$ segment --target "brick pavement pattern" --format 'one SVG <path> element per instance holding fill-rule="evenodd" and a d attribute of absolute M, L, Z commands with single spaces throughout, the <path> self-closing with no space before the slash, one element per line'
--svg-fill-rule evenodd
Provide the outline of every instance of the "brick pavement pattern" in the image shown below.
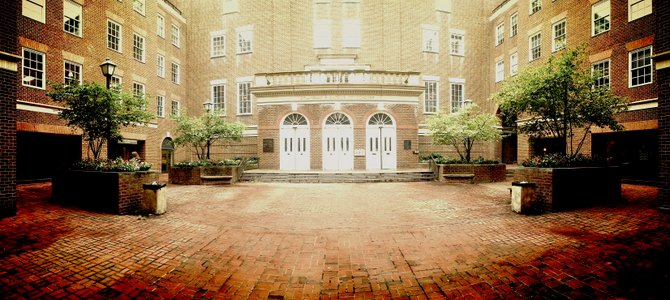
<path fill-rule="evenodd" d="M 670 293 L 670 217 L 654 209 L 657 188 L 624 185 L 625 204 L 532 216 L 518 215 L 510 211 L 508 183 L 470 185 L 430 183 L 317 184 L 243 183 L 231 187 L 209 186 L 169 186 L 168 213 L 160 216 L 119 216 L 60 206 L 49 202 L 50 187 L 47 183 L 19 186 L 18 216 L 0 220 L 0 298 L 70 298 L 127 299 L 131 298 L 300 299 L 377 299 L 602 298 L 662 298 Z"/>

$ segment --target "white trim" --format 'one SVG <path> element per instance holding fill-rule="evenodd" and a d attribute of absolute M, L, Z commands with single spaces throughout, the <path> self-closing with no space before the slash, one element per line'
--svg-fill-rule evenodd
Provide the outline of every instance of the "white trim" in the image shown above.
<path fill-rule="evenodd" d="M 423 77 L 422 75 L 422 80 L 425 81 L 440 81 L 440 76 L 428 75 L 424 75 Z"/>
<path fill-rule="evenodd" d="M 276 101 L 266 100 L 257 100 L 256 106 L 262 106 L 285 105 L 294 105 L 325 104 L 334 104 L 338 102 L 344 104 L 371 104 L 371 101 L 359 100 L 331 100 L 317 101 L 319 100 L 311 101 L 301 101 L 297 103 L 293 100 L 280 100 Z M 377 102 L 382 105 L 389 104 L 396 104 L 415 105 L 419 105 L 418 100 L 409 101 L 405 100 L 398 100 L 386 99 L 382 102 Z"/>
<path fill-rule="evenodd" d="M 30 101 L 17 100 L 16 109 L 19 110 L 36 112 L 43 113 L 58 115 L 61 111 L 65 109 L 64 107 L 55 106 L 37 103 L 29 102 Z"/>
<path fill-rule="evenodd" d="M 210 85 L 215 85 L 226 84 L 227 82 L 227 80 L 225 79 L 218 79 L 214 80 L 210 80 Z"/>
<path fill-rule="evenodd" d="M 632 102 L 628 104 L 628 110 L 626 111 L 634 111 L 646 109 L 657 108 L 658 106 L 658 98 L 653 98 L 651 99 L 641 100 Z"/>
<path fill-rule="evenodd" d="M 505 13 L 511 8 L 515 5 L 517 4 L 518 0 L 511 0 L 507 2 L 503 5 L 503 6 L 494 11 L 488 18 L 489 23 L 490 22 L 494 20 L 500 16 L 501 14 Z"/>
<path fill-rule="evenodd" d="M 654 72 L 653 49 L 653 45 L 648 45 L 650 46 L 647 46 L 635 49 L 628 52 L 628 68 L 627 72 L 628 78 L 628 87 L 631 88 L 638 87 L 651 84 L 654 82 Z M 632 60 L 631 60 L 633 51 L 634 52 L 638 52 L 646 50 L 647 49 L 651 50 L 650 51 L 650 81 L 647 83 L 640 84 L 632 86 Z"/>
<path fill-rule="evenodd" d="M 252 82 L 254 77 L 252 76 L 245 76 L 241 77 L 237 77 L 236 79 L 236 83 L 247 82 Z"/>
<path fill-rule="evenodd" d="M 628 22 L 631 22 L 639 19 L 652 14 L 653 12 L 653 4 L 652 6 L 653 1 L 651 0 L 644 0 L 638 1 L 632 0 L 636 3 L 631 3 L 631 0 L 628 0 Z M 647 1 L 649 1 L 650 9 L 649 13 L 637 17 L 633 19 L 632 16 L 632 4 L 642 3 Z M 661 1 L 666 1 L 668 0 L 659 0 Z"/>
<path fill-rule="evenodd" d="M 465 30 L 459 29 L 449 29 L 449 32 L 455 34 L 465 35 Z"/>
<path fill-rule="evenodd" d="M 449 82 L 452 83 L 464 83 L 462 84 L 466 83 L 466 82 L 465 78 L 449 78 Z"/>

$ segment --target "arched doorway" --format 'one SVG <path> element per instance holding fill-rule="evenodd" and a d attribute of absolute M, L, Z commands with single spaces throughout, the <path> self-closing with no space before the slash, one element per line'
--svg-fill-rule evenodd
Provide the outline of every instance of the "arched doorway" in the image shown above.
<path fill-rule="evenodd" d="M 291 113 L 284 118 L 280 127 L 280 170 L 310 170 L 310 133 L 308 121 L 303 115 L 296 113 Z"/>
<path fill-rule="evenodd" d="M 396 127 L 394 121 L 388 114 L 382 113 L 376 113 L 370 117 L 367 123 L 366 130 L 366 146 L 367 150 L 366 159 L 366 169 L 370 170 L 389 169 L 395 169 L 397 164 L 396 137 Z"/>
<path fill-rule="evenodd" d="M 169 171 L 169 167 L 172 165 L 173 159 L 174 148 L 175 149 L 174 143 L 171 138 L 165 138 L 162 143 L 161 148 L 161 172 L 164 173 L 168 173 Z"/>
<path fill-rule="evenodd" d="M 350 118 L 346 115 L 342 113 L 336 112 L 327 117 L 324 124 L 322 137 L 323 145 L 323 170 L 352 170 L 354 166 L 353 151 L 353 126 Z"/>

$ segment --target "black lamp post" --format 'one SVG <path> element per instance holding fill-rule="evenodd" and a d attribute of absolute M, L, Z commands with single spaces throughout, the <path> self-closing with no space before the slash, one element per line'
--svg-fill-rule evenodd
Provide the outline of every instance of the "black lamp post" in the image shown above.
<path fill-rule="evenodd" d="M 114 75 L 116 64 L 111 61 L 111 60 L 107 58 L 101 65 L 100 63 L 101 70 L 103 74 L 106 78 L 106 88 L 109 89 L 112 76 Z"/>

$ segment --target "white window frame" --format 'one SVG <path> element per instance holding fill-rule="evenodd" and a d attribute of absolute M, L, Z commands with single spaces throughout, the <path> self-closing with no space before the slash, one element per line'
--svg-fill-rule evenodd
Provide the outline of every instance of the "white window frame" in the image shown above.
<path fill-rule="evenodd" d="M 211 33 L 210 36 L 210 56 L 211 58 L 218 57 L 224 57 L 225 55 L 226 49 L 225 44 L 226 46 L 226 35 L 222 33 Z M 217 38 L 218 39 L 222 40 L 219 42 L 217 42 Z"/>
<path fill-rule="evenodd" d="M 552 52 L 556 52 L 561 50 L 567 47 L 567 24 L 566 19 L 563 19 L 553 24 L 552 25 Z M 557 36 L 557 30 L 562 24 L 563 26 L 563 34 Z M 558 44 L 557 41 L 561 36 L 563 39 L 562 46 L 559 42 Z"/>
<path fill-rule="evenodd" d="M 343 6 L 342 33 L 342 48 L 361 48 L 361 31 L 360 8 L 360 1 L 356 0 L 344 0 L 342 4 Z M 355 5 L 355 11 L 353 16 L 347 16 L 344 14 L 347 5 Z"/>
<path fill-rule="evenodd" d="M 134 81 L 132 83 L 132 96 L 137 98 L 144 99 L 144 98 L 146 95 L 145 90 L 146 92 L 146 86 L 142 83 Z M 141 95 L 137 93 L 139 92 L 137 91 L 141 92 Z"/>
<path fill-rule="evenodd" d="M 146 61 L 146 39 L 141 35 L 135 32 L 133 32 L 133 59 L 140 62 L 145 63 Z"/>
<path fill-rule="evenodd" d="M 503 59 L 496 61 L 495 70 L 495 82 L 497 83 L 503 81 L 505 76 L 505 68 L 504 61 Z"/>
<path fill-rule="evenodd" d="M 504 41 L 504 22 L 500 22 L 496 27 L 495 44 L 495 46 L 497 46 L 501 45 Z"/>
<path fill-rule="evenodd" d="M 252 96 L 250 91 L 251 87 L 251 81 L 243 81 L 241 82 L 237 82 L 237 107 L 238 105 L 237 114 L 240 115 L 251 115 L 253 110 L 252 109 Z M 248 111 L 243 111 L 242 101 L 248 102 Z M 243 97 L 242 92 L 247 96 L 243 101 Z"/>
<path fill-rule="evenodd" d="M 176 117 L 179 116 L 180 116 L 180 102 L 177 100 L 173 100 L 175 99 L 171 100 L 171 115 Z"/>
<path fill-rule="evenodd" d="M 115 75 L 113 75 L 110 80 L 110 87 L 118 87 L 120 90 L 122 87 L 122 77 Z"/>
<path fill-rule="evenodd" d="M 611 9 L 610 0 L 602 0 L 598 2 L 591 5 L 591 35 L 596 36 L 602 34 L 611 30 Z M 601 9 L 601 7 L 607 5 L 607 14 L 604 16 L 596 19 L 596 10 Z M 606 29 L 602 29 L 602 31 L 597 32 L 596 22 L 601 20 L 606 21 L 607 27 Z"/>
<path fill-rule="evenodd" d="M 542 0 L 530 0 L 529 7 L 529 15 L 533 15 L 533 14 L 538 12 L 541 11 L 542 7 Z"/>
<path fill-rule="evenodd" d="M 225 115 L 226 111 L 226 83 L 216 83 L 211 85 L 211 89 L 210 87 L 211 95 L 212 107 L 213 111 L 219 113 L 217 114 Z M 218 87 L 223 90 L 218 94 L 216 90 Z"/>
<path fill-rule="evenodd" d="M 244 54 L 253 53 L 253 29 L 249 25 L 244 27 L 238 28 L 236 30 L 236 46 L 237 54 Z"/>
<path fill-rule="evenodd" d="M 46 9 L 45 0 L 22 0 L 22 15 L 33 20 L 43 23 L 45 23 Z"/>
<path fill-rule="evenodd" d="M 313 21 L 312 25 L 313 35 L 313 48 L 318 49 L 325 49 L 331 47 L 332 39 L 332 6 L 331 1 L 327 0 L 313 0 Z M 327 8 L 327 16 L 319 16 L 318 7 Z"/>
<path fill-rule="evenodd" d="M 177 63 L 173 61 L 171 64 L 171 82 L 178 85 L 180 84 L 180 64 Z"/>
<path fill-rule="evenodd" d="M 181 41 L 180 34 L 180 27 L 174 24 L 171 24 L 171 42 L 175 47 L 180 48 L 180 39 Z"/>
<path fill-rule="evenodd" d="M 424 114 L 435 114 L 439 112 L 439 80 L 424 80 L 424 99 L 423 108 Z"/>
<path fill-rule="evenodd" d="M 639 19 L 648 15 L 652 14 L 653 10 L 652 0 L 628 0 L 628 21 L 630 22 Z M 635 10 L 634 6 L 638 5 L 642 9 Z M 666 0 L 660 0 L 663 1 L 668 1 Z M 640 12 L 642 13 L 635 13 Z"/>
<path fill-rule="evenodd" d="M 144 0 L 133 0 L 133 10 L 137 12 L 143 16 L 145 16 L 146 10 L 146 1 Z"/>
<path fill-rule="evenodd" d="M 157 14 L 157 35 L 162 38 L 165 38 L 165 17 L 161 14 Z"/>
<path fill-rule="evenodd" d="M 440 36 L 439 33 L 439 29 L 435 26 L 423 26 L 422 31 L 423 42 L 422 47 L 423 52 L 434 53 L 439 53 L 440 48 L 439 41 Z"/>
<path fill-rule="evenodd" d="M 541 32 L 539 31 L 535 33 L 530 35 L 528 40 L 529 42 L 528 47 L 529 61 L 533 61 L 541 58 L 542 54 L 541 47 L 542 45 Z M 538 41 L 537 45 L 535 48 L 533 45 L 533 39 L 534 37 L 538 37 L 537 41 Z M 538 56 L 536 57 L 533 56 L 533 51 L 536 47 L 538 50 Z"/>
<path fill-rule="evenodd" d="M 464 105 L 465 101 L 465 83 L 463 82 L 450 82 L 450 97 L 451 113 L 455 113 L 459 111 Z M 454 94 L 454 87 L 456 86 L 460 86 L 461 98 L 462 99 L 455 99 Z"/>
<path fill-rule="evenodd" d="M 83 67 L 81 64 L 66 60 L 65 59 L 63 64 L 64 68 L 64 82 L 66 85 L 69 84 L 68 79 L 74 79 L 73 81 L 75 81 L 79 84 L 83 83 L 82 82 L 82 73 Z M 72 77 L 67 77 L 68 71 L 72 72 L 75 76 L 74 78 Z M 77 70 L 73 72 L 68 67 L 68 65 L 79 70 Z"/>
<path fill-rule="evenodd" d="M 157 117 L 160 118 L 164 118 L 165 116 L 165 97 L 161 95 L 157 95 L 156 97 L 156 101 Z"/>
<path fill-rule="evenodd" d="M 107 38 L 106 40 L 108 49 L 121 53 L 122 53 L 123 37 L 123 26 L 120 24 L 110 19 L 107 19 Z M 117 49 L 110 47 L 110 38 L 113 38 L 112 37 L 117 39 Z M 118 26 L 117 35 L 113 35 L 110 33 L 111 25 Z"/>
<path fill-rule="evenodd" d="M 157 54 L 157 76 L 161 78 L 165 78 L 165 58 L 163 55 L 159 54 Z"/>
<path fill-rule="evenodd" d="M 592 74 L 597 75 L 595 74 L 597 66 L 607 64 L 607 71 L 602 74 L 597 74 L 598 76 L 594 85 L 596 88 L 605 86 L 610 88 L 611 84 L 611 62 L 610 58 L 605 60 L 598 61 L 592 63 Z M 603 80 L 606 79 L 607 83 L 606 85 L 604 84 L 599 84 L 599 81 Z"/>
<path fill-rule="evenodd" d="M 654 69 L 653 66 L 653 46 L 647 46 L 637 49 L 633 50 L 628 53 L 628 68 L 629 88 L 637 87 L 652 84 L 653 82 Z M 637 53 L 646 51 L 649 50 L 649 64 L 644 66 L 635 68 L 635 70 L 644 68 L 649 67 L 649 72 L 650 78 L 649 82 L 633 85 L 633 72 L 634 70 L 632 65 L 633 61 L 632 57 L 634 53 Z"/>
<path fill-rule="evenodd" d="M 510 54 L 510 76 L 514 76 L 518 74 L 518 54 L 517 52 Z"/>
<path fill-rule="evenodd" d="M 518 13 L 515 12 L 515 13 L 510 16 L 510 37 L 513 37 L 517 35 L 518 33 Z"/>
<path fill-rule="evenodd" d="M 461 33 L 459 33 L 451 32 L 450 37 L 450 55 L 464 56 L 465 54 L 465 35 Z"/>
<path fill-rule="evenodd" d="M 83 13 L 81 5 L 70 0 L 64 0 L 63 19 L 63 30 L 68 33 L 76 36 L 81 37 L 83 30 Z M 68 16 L 68 10 L 76 10 L 76 16 Z M 72 22 L 76 25 L 72 26 L 68 26 L 70 20 Z M 74 31 L 69 30 L 68 28 L 74 28 Z M 79 17 L 79 19 L 76 18 Z"/>
<path fill-rule="evenodd" d="M 27 48 L 22 48 L 22 85 L 28 87 L 45 90 L 46 85 L 46 54 L 42 52 L 35 50 Z M 28 52 L 42 57 L 42 68 L 40 69 L 30 67 L 26 62 L 26 53 Z M 41 73 L 41 78 L 33 77 L 35 79 L 26 82 L 24 79 L 27 76 L 33 76 L 25 74 L 27 69 L 29 74 L 32 72 Z M 30 82 L 35 81 L 36 84 L 39 78 L 41 85 L 36 85 L 30 84 Z"/>

